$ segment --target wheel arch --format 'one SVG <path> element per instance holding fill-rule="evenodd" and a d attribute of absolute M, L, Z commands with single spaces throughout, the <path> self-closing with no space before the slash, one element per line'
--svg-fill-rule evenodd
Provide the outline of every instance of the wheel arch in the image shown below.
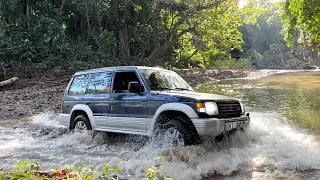
<path fill-rule="evenodd" d="M 155 129 L 158 124 L 163 124 L 167 122 L 174 117 L 181 117 L 181 119 L 176 119 L 182 122 L 190 131 L 191 129 L 191 133 L 197 133 L 196 129 L 194 125 L 190 119 L 193 118 L 198 118 L 198 116 L 196 112 L 188 105 L 181 103 L 168 103 L 160 106 L 157 110 L 153 118 L 149 129 L 148 133 L 151 137 Z"/>
<path fill-rule="evenodd" d="M 73 122 L 75 118 L 79 115 L 83 115 L 87 117 L 89 120 L 92 128 L 96 127 L 95 126 L 94 120 L 93 118 L 93 114 L 91 110 L 87 105 L 82 104 L 79 104 L 75 105 L 72 109 L 70 119 L 69 128 L 72 128 Z"/>

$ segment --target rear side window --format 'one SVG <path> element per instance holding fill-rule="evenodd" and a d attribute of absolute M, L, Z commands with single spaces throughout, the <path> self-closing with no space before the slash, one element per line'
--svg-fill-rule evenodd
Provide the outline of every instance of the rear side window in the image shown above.
<path fill-rule="evenodd" d="M 112 78 L 112 73 L 110 72 L 105 72 L 103 73 L 91 74 L 90 80 L 89 84 L 87 88 L 86 94 L 105 94 L 110 93 L 110 85 Z"/>
<path fill-rule="evenodd" d="M 79 75 L 81 76 L 76 76 L 73 80 L 69 90 L 68 93 L 68 95 L 74 96 L 75 95 L 84 95 L 85 93 L 88 82 L 88 79 L 89 75 Z"/>

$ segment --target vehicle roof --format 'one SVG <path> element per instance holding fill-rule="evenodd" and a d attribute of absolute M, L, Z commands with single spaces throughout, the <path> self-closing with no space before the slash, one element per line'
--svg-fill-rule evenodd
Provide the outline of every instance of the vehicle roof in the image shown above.
<path fill-rule="evenodd" d="M 75 76 L 85 74 L 95 73 L 107 71 L 126 70 L 130 70 L 143 69 L 150 69 L 159 70 L 170 71 L 159 67 L 155 67 L 139 66 L 113 66 L 111 67 L 107 67 L 95 69 L 91 69 L 77 72 L 73 75 Z"/>

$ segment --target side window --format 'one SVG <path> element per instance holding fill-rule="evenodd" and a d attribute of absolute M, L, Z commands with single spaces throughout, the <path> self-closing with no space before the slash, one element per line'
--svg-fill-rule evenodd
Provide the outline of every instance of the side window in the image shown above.
<path fill-rule="evenodd" d="M 86 75 L 79 75 L 81 76 L 76 76 L 73 80 L 68 92 L 68 95 L 74 96 L 75 95 L 84 95 L 85 93 L 88 82 L 88 77 L 90 76 Z"/>
<path fill-rule="evenodd" d="M 128 86 L 130 82 L 138 82 L 141 86 L 141 90 L 143 93 L 144 89 L 144 88 L 137 75 L 134 71 L 130 71 L 128 72 L 116 72 L 115 75 L 113 87 L 113 93 L 130 93 L 128 89 Z"/>
<path fill-rule="evenodd" d="M 104 72 L 104 73 L 91 74 L 90 80 L 89 84 L 87 88 L 86 94 L 103 94 L 110 93 L 110 85 L 112 77 L 112 73 L 108 72 Z"/>

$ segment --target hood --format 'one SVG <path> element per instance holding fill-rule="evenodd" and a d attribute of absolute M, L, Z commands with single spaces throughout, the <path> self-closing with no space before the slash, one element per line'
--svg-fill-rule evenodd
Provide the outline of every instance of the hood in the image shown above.
<path fill-rule="evenodd" d="M 181 97 L 194 99 L 199 100 L 219 101 L 235 101 L 239 102 L 239 99 L 238 99 L 231 97 L 220 95 L 214 94 L 202 93 L 191 91 L 180 91 L 172 90 L 168 90 L 166 91 L 152 91 L 152 93 L 162 95 L 167 95 L 177 97 Z"/>

